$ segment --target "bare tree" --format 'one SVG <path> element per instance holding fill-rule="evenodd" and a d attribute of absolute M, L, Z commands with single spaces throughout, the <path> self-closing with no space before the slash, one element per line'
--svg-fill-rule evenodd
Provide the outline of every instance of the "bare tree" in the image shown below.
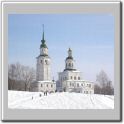
<path fill-rule="evenodd" d="M 95 84 L 94 87 L 94 94 L 100 94 L 101 92 L 101 87 L 97 84 Z"/>
<path fill-rule="evenodd" d="M 17 89 L 15 90 L 21 89 L 21 91 L 24 84 L 24 90 L 27 91 L 25 90 L 30 90 L 30 83 L 35 80 L 35 71 L 34 69 L 27 66 L 22 65 L 19 63 L 15 63 L 17 64 L 13 64 L 9 65 L 8 74 L 8 89 L 10 90 Z"/>
<path fill-rule="evenodd" d="M 105 94 L 110 95 L 114 95 L 114 89 L 112 83 L 112 81 L 108 81 L 110 82 L 107 82 L 105 89 Z"/>
<path fill-rule="evenodd" d="M 99 82 L 99 83 L 101 87 L 106 87 L 104 86 L 108 83 L 109 79 L 106 73 L 102 70 L 101 70 L 99 74 L 97 76 L 96 81 Z"/>
<path fill-rule="evenodd" d="M 100 89 L 99 87 L 100 91 L 100 94 L 108 94 L 108 95 L 112 94 L 112 89 L 113 91 L 112 87 L 112 83 L 105 72 L 104 72 L 102 69 L 98 75 L 97 74 L 96 80 L 100 85 Z M 98 91 L 98 87 L 96 87 L 97 89 Z"/>
<path fill-rule="evenodd" d="M 31 84 L 35 79 L 35 70 L 32 68 L 27 67 L 29 66 L 23 66 L 22 69 L 22 78 L 24 82 L 25 86 L 25 91 L 29 90 L 30 92 Z"/>
<path fill-rule="evenodd" d="M 10 66 L 9 64 L 8 71 L 8 86 L 9 90 L 10 90 L 14 89 L 15 83 L 15 82 L 17 79 L 17 75 L 16 70 L 17 72 L 16 65 L 15 64 L 11 64 Z"/>

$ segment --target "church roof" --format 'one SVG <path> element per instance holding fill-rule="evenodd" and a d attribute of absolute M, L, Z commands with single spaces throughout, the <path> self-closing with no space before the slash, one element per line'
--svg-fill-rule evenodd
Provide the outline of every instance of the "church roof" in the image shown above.
<path fill-rule="evenodd" d="M 66 69 L 68 68 L 64 69 L 64 71 L 76 71 L 76 69 Z"/>
<path fill-rule="evenodd" d="M 45 40 L 42 39 L 41 41 L 42 43 L 40 46 L 40 48 L 47 48 L 47 45 L 45 44 Z"/>
<path fill-rule="evenodd" d="M 42 40 L 41 39 L 42 45 L 41 43 L 40 48 L 47 48 L 47 46 L 45 42 L 44 35 L 44 26 L 43 24 L 43 29 Z"/>
<path fill-rule="evenodd" d="M 47 54 L 45 54 L 37 56 L 40 57 L 40 56 L 50 58 Z"/>
<path fill-rule="evenodd" d="M 70 47 L 68 51 L 72 51 Z"/>
<path fill-rule="evenodd" d="M 72 59 L 73 61 L 73 57 L 71 56 L 69 56 L 65 59 L 67 60 L 68 59 Z"/>

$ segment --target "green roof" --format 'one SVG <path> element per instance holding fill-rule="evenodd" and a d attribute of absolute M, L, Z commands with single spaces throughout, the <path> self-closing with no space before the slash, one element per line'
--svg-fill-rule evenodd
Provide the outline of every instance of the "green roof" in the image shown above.
<path fill-rule="evenodd" d="M 72 59 L 73 61 L 73 57 L 71 56 L 69 56 L 65 59 L 67 60 L 68 59 Z"/>
<path fill-rule="evenodd" d="M 43 29 L 42 40 L 41 39 L 42 45 L 41 43 L 40 48 L 47 48 L 47 45 L 45 44 L 44 33 L 44 26 L 43 24 Z"/>
<path fill-rule="evenodd" d="M 44 39 L 40 41 L 43 43 L 40 45 L 40 48 L 47 48 L 47 44 L 46 46 L 45 41 Z"/>

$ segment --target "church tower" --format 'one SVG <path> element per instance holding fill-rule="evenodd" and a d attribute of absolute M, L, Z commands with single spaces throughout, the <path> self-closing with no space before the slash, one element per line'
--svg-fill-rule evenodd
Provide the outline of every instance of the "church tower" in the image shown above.
<path fill-rule="evenodd" d="M 44 38 L 44 24 L 43 26 L 43 31 L 41 43 L 40 48 L 40 54 L 37 58 L 37 65 L 36 76 L 36 80 L 39 81 L 47 81 L 51 80 L 51 76 L 50 71 L 51 73 L 50 66 L 51 60 L 49 56 L 48 55 L 48 48 L 46 44 L 46 42 Z"/>
<path fill-rule="evenodd" d="M 74 61 L 72 55 L 72 51 L 69 47 L 68 52 L 68 56 L 65 61 L 65 70 L 77 70 L 75 69 L 74 68 Z"/>

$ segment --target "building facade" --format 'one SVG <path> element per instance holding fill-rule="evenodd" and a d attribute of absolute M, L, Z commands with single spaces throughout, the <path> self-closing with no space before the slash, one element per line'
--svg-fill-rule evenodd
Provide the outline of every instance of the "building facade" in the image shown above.
<path fill-rule="evenodd" d="M 46 42 L 44 38 L 44 30 L 43 28 L 43 32 L 40 48 L 40 54 L 37 58 L 36 73 L 36 80 L 34 88 L 35 91 L 46 92 L 55 92 L 56 88 L 56 82 L 52 80 L 51 79 L 51 59 L 48 54 L 48 48 L 46 44 Z"/>
<path fill-rule="evenodd" d="M 75 70 L 74 64 L 74 60 L 72 55 L 72 51 L 69 47 L 68 54 L 68 56 L 65 61 L 65 68 L 63 72 L 59 72 L 58 74 L 59 76 L 59 80 L 56 82 L 58 83 L 57 86 L 57 90 L 61 91 L 70 92 L 76 92 L 88 94 L 93 94 L 94 92 L 94 86 L 93 82 L 87 81 L 82 79 L 82 73 L 76 69 Z"/>

